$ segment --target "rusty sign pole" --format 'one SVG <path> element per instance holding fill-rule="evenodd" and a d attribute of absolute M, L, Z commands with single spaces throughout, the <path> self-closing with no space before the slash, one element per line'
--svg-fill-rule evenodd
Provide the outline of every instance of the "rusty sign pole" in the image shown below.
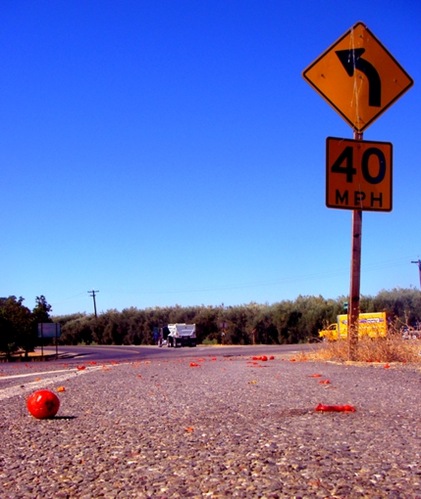
<path fill-rule="evenodd" d="M 360 307 L 360 288 L 361 266 L 362 225 L 362 210 L 353 210 L 352 219 L 351 263 L 350 282 L 350 292 L 348 312 L 348 334 L 349 360 L 356 360 L 358 347 L 358 322 Z M 363 132 L 354 131 L 353 140 L 363 140 Z"/>

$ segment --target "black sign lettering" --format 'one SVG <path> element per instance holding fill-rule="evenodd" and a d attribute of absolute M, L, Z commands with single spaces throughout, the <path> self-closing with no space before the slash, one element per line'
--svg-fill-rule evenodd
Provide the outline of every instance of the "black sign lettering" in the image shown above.
<path fill-rule="evenodd" d="M 362 204 L 366 197 L 365 193 L 361 191 L 355 191 L 354 194 L 354 206 L 358 206 L 361 204 Z"/>
<path fill-rule="evenodd" d="M 336 204 L 340 205 L 343 204 L 347 206 L 349 205 L 349 194 L 347 190 L 342 194 L 339 190 L 336 190 L 335 197 Z"/>
<path fill-rule="evenodd" d="M 386 160 L 383 152 L 379 149 L 375 147 L 370 147 L 364 151 L 362 158 L 362 164 L 361 164 L 363 176 L 369 183 L 373 184 L 377 184 L 383 181 L 386 173 Z M 370 167 L 370 159 L 373 155 L 378 161 L 378 171 L 377 176 L 371 175 L 369 167 Z"/>
<path fill-rule="evenodd" d="M 356 168 L 353 165 L 353 147 L 347 145 L 332 166 L 331 171 L 334 173 L 340 173 L 346 175 L 346 180 L 348 183 L 352 183 L 353 177 L 357 172 Z"/>
<path fill-rule="evenodd" d="M 371 184 L 376 184 L 380 183 L 384 180 L 386 172 L 386 159 L 384 153 L 379 148 L 371 147 L 364 151 L 361 160 L 361 171 L 365 181 Z M 350 146 L 346 146 L 331 167 L 331 172 L 334 173 L 346 174 L 346 183 L 353 183 L 353 176 L 357 174 L 357 170 L 354 165 L 354 148 Z M 378 161 L 378 170 L 377 175 L 371 175 L 370 168 L 373 162 L 370 162 L 370 158 L 374 156 Z"/>
<path fill-rule="evenodd" d="M 377 197 L 376 198 L 376 193 L 372 192 L 370 198 L 370 204 L 373 209 L 376 205 L 377 204 L 379 208 L 382 208 L 383 206 L 383 194 L 381 193 L 377 193 Z"/>

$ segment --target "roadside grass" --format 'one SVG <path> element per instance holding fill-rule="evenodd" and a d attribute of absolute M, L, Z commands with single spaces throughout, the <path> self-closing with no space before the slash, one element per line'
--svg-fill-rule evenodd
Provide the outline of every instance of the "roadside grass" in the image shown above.
<path fill-rule="evenodd" d="M 373 338 L 365 337 L 359 338 L 356 357 L 356 362 L 365 362 L 390 363 L 392 362 L 421 364 L 421 340 L 417 339 L 403 339 L 401 333 L 390 333 L 386 338 Z M 313 360 L 332 361 L 336 361 L 343 362 L 349 360 L 349 347 L 347 339 L 336 341 L 324 342 L 318 349 L 308 356 Z"/>

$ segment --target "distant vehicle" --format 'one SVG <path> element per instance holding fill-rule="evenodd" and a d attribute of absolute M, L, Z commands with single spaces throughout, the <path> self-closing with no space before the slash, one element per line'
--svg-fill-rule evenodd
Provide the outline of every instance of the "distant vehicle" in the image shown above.
<path fill-rule="evenodd" d="M 418 327 L 417 329 L 411 327 L 405 326 L 402 330 L 402 338 L 405 339 L 421 339 L 421 331 Z"/>
<path fill-rule="evenodd" d="M 172 347 L 176 348 L 180 346 L 186 346 L 195 347 L 197 343 L 196 332 L 196 324 L 175 323 L 177 324 L 168 324 L 167 328 L 169 332 L 166 339 L 168 347 Z"/>
<path fill-rule="evenodd" d="M 385 337 L 387 334 L 387 321 L 386 312 L 374 312 L 370 313 L 365 313 L 359 314 L 358 325 L 358 336 L 361 337 L 367 336 L 371 338 Z M 326 329 L 319 331 L 319 337 L 329 341 L 334 341 L 347 338 L 348 334 L 348 315 L 342 314 L 337 316 L 337 323 L 332 324 Z"/>

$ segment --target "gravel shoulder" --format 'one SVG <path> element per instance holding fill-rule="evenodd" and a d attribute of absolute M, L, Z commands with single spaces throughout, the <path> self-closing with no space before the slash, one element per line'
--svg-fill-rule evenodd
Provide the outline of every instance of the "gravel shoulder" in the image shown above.
<path fill-rule="evenodd" d="M 421 498 L 421 370 L 414 366 L 367 366 L 293 361 L 278 357 L 265 362 L 245 356 L 233 357 L 207 356 L 202 358 L 143 361 L 123 364 L 87 365 L 78 372 L 38 375 L 37 383 L 55 391 L 60 383 L 66 390 L 59 394 L 61 406 L 57 417 L 51 420 L 36 420 L 27 413 L 25 401 L 34 380 L 29 376 L 19 381 L 22 393 L 11 392 L 0 401 L 0 426 L 2 438 L 0 460 L 1 498 L 199 498 L 203 497 L 276 498 L 298 497 L 377 498 Z M 318 403 L 354 405 L 355 413 L 319 413 L 314 410 Z M 0 392 L 11 389 L 11 380 L 0 377 Z"/>

